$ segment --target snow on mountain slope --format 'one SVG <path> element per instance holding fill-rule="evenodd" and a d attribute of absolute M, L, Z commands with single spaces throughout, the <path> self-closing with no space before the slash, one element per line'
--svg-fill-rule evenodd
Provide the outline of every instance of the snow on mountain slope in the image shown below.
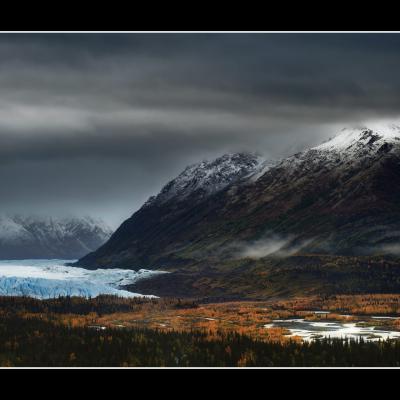
<path fill-rule="evenodd" d="M 330 170 L 342 171 L 369 165 L 367 163 L 376 161 L 382 156 L 391 154 L 394 152 L 400 152 L 400 127 L 392 124 L 382 125 L 373 124 L 369 127 L 347 128 L 343 129 L 340 133 L 327 141 L 321 144 L 293 155 L 276 163 L 266 170 L 265 177 L 274 172 L 274 167 L 279 169 L 281 177 L 285 177 L 285 179 L 297 179 L 301 176 L 315 179 L 320 174 Z"/>
<path fill-rule="evenodd" d="M 400 143 L 400 127 L 393 124 L 388 124 L 386 125 L 370 125 L 369 127 L 349 128 L 343 129 L 339 134 L 327 141 L 313 148 L 317 150 L 346 151 L 353 151 L 365 146 L 376 147 L 385 143 Z"/>
<path fill-rule="evenodd" d="M 256 169 L 249 174 L 246 178 L 253 182 L 255 181 L 267 172 L 272 168 L 279 163 L 279 160 L 263 160 L 257 167 Z"/>
<path fill-rule="evenodd" d="M 156 201 L 161 204 L 173 199 L 183 200 L 188 196 L 195 193 L 198 198 L 201 198 L 221 190 L 230 184 L 254 172 L 263 163 L 264 159 L 258 155 L 245 153 L 236 153 L 234 154 L 226 154 L 212 161 L 205 161 L 189 166 L 176 178 L 167 183 L 158 195 L 150 198 L 144 205 L 148 206 L 152 204 Z"/>
<path fill-rule="evenodd" d="M 155 269 L 160 265 L 186 265 L 192 260 L 201 260 L 208 256 L 223 259 L 229 257 L 232 252 L 229 242 L 238 241 L 251 243 L 261 237 L 270 240 L 268 235 L 290 238 L 289 248 L 297 248 L 307 243 L 306 251 L 330 252 L 336 254 L 360 254 L 378 246 L 398 243 L 399 221 L 400 172 L 398 167 L 400 158 L 400 129 L 394 125 L 383 125 L 370 128 L 362 127 L 342 130 L 337 136 L 321 145 L 310 148 L 278 161 L 263 161 L 257 156 L 240 154 L 223 156 L 211 162 L 203 162 L 187 168 L 178 177 L 167 184 L 157 197 L 153 198 L 121 225 L 109 241 L 96 251 L 79 260 L 78 265 L 89 267 L 127 267 L 138 264 Z"/>
<path fill-rule="evenodd" d="M 78 268 L 66 266 L 66 263 L 73 262 L 73 260 L 5 260 L 0 262 L 0 295 L 15 296 L 27 296 L 39 298 L 52 298 L 62 296 L 72 296 L 95 297 L 101 294 L 105 294 L 116 295 L 122 297 L 137 297 L 142 295 L 121 289 L 122 286 L 134 283 L 139 280 L 151 278 L 152 276 L 164 273 L 163 271 L 152 271 L 141 269 L 138 271 L 117 269 L 101 270 L 86 270 L 82 268 Z"/>
<path fill-rule="evenodd" d="M 67 218 L 39 217 L 15 215 L 0 215 L 0 259 L 17 258 L 77 258 L 97 248 L 107 240 L 111 235 L 112 231 L 102 221 L 94 219 L 90 217 L 79 218 L 75 217 Z"/>

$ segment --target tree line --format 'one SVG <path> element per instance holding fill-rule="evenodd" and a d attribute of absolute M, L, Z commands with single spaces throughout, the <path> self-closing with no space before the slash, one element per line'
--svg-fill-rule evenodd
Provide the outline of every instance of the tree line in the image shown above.
<path fill-rule="evenodd" d="M 18 296 L 0 296 L 0 312 L 7 313 L 38 313 L 73 314 L 86 315 L 92 313 L 97 313 L 98 315 L 109 314 L 119 312 L 129 312 L 138 310 L 147 307 L 164 309 L 162 308 L 194 308 L 198 307 L 197 302 L 192 300 L 184 300 L 177 298 L 167 298 L 163 299 L 139 297 L 135 298 L 123 298 L 111 295 L 101 295 L 95 298 L 73 297 L 68 296 L 41 300 L 30 297 Z"/>
<path fill-rule="evenodd" d="M 291 341 L 287 343 L 267 342 L 256 340 L 236 332 L 220 333 L 212 338 L 207 332 L 194 331 L 188 332 L 163 332 L 155 329 L 127 328 L 98 330 L 87 327 L 70 327 L 49 322 L 44 319 L 24 317 L 6 313 L 0 320 L 0 366 L 33 367 L 141 367 L 151 366 L 160 367 L 166 366 L 175 367 L 327 367 L 367 367 L 400 366 L 400 341 L 367 342 L 362 340 L 352 340 L 326 339 L 308 343 L 297 343 Z"/>

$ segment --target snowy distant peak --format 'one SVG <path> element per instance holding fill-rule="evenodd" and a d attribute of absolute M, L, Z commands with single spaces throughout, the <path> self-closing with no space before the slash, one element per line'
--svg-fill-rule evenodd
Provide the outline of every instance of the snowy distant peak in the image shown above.
<path fill-rule="evenodd" d="M 88 217 L 63 217 L 11 215 L 12 214 L 4 215 L 0 215 L 0 259 L 11 258 L 77 258 L 97 248 L 111 237 L 112 231 L 104 222 Z"/>
<path fill-rule="evenodd" d="M 350 128 L 352 129 L 344 128 L 339 134 L 318 146 L 314 147 L 315 150 L 331 150 L 335 151 L 354 150 L 367 147 L 376 148 L 386 143 L 400 143 L 400 127 L 394 124 L 387 124 L 385 125 L 372 125 L 368 127 Z"/>
<path fill-rule="evenodd" d="M 174 198 L 182 199 L 194 192 L 205 195 L 211 194 L 223 189 L 228 185 L 254 172 L 261 165 L 264 160 L 261 156 L 253 153 L 235 153 L 233 154 L 226 154 L 212 161 L 204 161 L 187 167 L 179 176 L 168 183 L 161 191 L 158 196 L 149 199 L 146 205 L 152 204 L 155 200 L 162 203 Z"/>
<path fill-rule="evenodd" d="M 93 232 L 102 236 L 106 239 L 112 234 L 112 230 L 101 220 L 86 216 L 84 217 L 65 217 L 39 216 L 15 214 L 16 215 L 9 214 L 7 215 L 0 215 L 0 239 L 9 232 L 11 232 L 28 235 L 41 231 L 41 233 L 47 236 L 55 236 L 59 238 L 65 236 L 73 236 L 79 232 Z"/>
<path fill-rule="evenodd" d="M 28 231 L 17 221 L 13 218 L 5 215 L 0 215 L 0 241 L 10 242 L 16 239 L 20 239 L 21 240 L 25 239 L 29 239 L 30 235 L 29 231 Z"/>

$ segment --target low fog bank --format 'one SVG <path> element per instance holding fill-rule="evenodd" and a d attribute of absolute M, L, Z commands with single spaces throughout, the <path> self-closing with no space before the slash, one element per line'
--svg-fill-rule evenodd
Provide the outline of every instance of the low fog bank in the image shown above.
<path fill-rule="evenodd" d="M 291 235 L 285 236 L 271 234 L 260 239 L 248 242 L 242 242 L 244 241 L 237 242 L 232 245 L 234 258 L 246 258 L 259 259 L 267 256 L 282 257 L 282 258 L 290 256 L 304 249 L 313 239 L 304 240 L 300 241 L 296 239 L 296 237 Z"/>

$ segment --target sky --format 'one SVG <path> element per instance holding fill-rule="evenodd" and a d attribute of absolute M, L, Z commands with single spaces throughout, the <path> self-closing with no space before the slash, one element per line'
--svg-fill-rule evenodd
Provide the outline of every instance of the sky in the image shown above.
<path fill-rule="evenodd" d="M 324 141 L 345 127 L 381 120 L 397 120 L 400 116 L 400 34 L 371 34 L 195 33 L 11 34 L 1 33 L 0 42 L 0 212 L 89 215 L 101 218 L 115 228 L 189 164 L 216 157 L 228 152 L 255 151 L 275 160 Z"/>

